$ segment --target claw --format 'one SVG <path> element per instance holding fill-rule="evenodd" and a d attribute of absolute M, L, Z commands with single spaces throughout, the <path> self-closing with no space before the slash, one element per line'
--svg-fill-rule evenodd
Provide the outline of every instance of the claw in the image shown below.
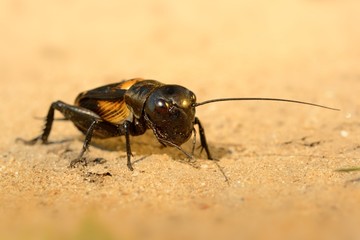
<path fill-rule="evenodd" d="M 128 161 L 127 166 L 131 172 L 132 170 L 133 172 L 134 168 L 132 166 L 131 162 L 129 162 Z"/>

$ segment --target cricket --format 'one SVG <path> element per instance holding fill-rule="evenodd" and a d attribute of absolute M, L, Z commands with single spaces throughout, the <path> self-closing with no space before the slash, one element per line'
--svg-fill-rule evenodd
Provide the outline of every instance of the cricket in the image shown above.
<path fill-rule="evenodd" d="M 60 101 L 56 101 L 51 104 L 46 117 L 44 127 L 40 135 L 30 140 L 18 139 L 26 144 L 33 145 L 37 143 L 47 144 L 54 120 L 54 110 L 61 112 L 65 119 L 70 121 L 86 136 L 80 153 L 77 158 L 71 161 L 70 167 L 74 167 L 77 163 L 86 161 L 83 156 L 88 149 L 93 137 L 103 139 L 121 136 L 125 136 L 126 143 L 127 166 L 132 172 L 133 168 L 131 161 L 133 155 L 131 151 L 130 136 L 138 136 L 144 134 L 146 130 L 150 129 L 158 141 L 164 146 L 175 147 L 189 158 L 193 158 L 196 141 L 196 133 L 195 126 L 197 126 L 199 134 L 201 149 L 205 151 L 208 159 L 214 160 L 206 139 L 204 127 L 196 115 L 197 107 L 211 103 L 227 101 L 275 101 L 302 104 L 338 111 L 340 109 L 333 108 L 318 104 L 295 100 L 276 98 L 221 98 L 198 102 L 194 93 L 183 86 L 171 84 L 165 84 L 155 80 L 148 80 L 140 78 L 136 78 L 110 84 L 80 93 L 75 100 L 73 105 Z M 192 137 L 194 138 L 191 154 L 180 147 Z"/>

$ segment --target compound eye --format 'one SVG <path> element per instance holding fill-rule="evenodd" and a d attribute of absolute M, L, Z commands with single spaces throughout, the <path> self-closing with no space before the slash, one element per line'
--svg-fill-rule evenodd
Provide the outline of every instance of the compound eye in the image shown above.
<path fill-rule="evenodd" d="M 156 99 L 155 106 L 155 111 L 159 113 L 163 113 L 168 112 L 169 106 L 169 104 L 165 101 L 162 99 L 158 99 L 157 101 Z"/>
<path fill-rule="evenodd" d="M 191 101 L 192 103 L 196 103 L 196 98 L 195 94 L 192 93 L 191 96 Z"/>
<path fill-rule="evenodd" d="M 194 95 L 191 91 L 191 94 L 189 98 L 190 100 L 188 104 L 190 107 L 194 107 L 196 103 L 196 98 L 195 93 Z"/>

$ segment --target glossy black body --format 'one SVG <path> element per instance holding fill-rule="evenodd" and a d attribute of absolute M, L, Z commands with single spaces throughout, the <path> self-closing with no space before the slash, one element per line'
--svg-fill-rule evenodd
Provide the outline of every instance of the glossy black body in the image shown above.
<path fill-rule="evenodd" d="M 67 120 L 72 121 L 77 128 L 86 135 L 83 147 L 78 158 L 72 161 L 70 165 L 73 166 L 78 162 L 83 160 L 83 155 L 87 149 L 91 141 L 92 137 L 103 138 L 107 138 L 125 135 L 126 140 L 127 164 L 130 170 L 133 170 L 131 162 L 131 155 L 132 157 L 129 135 L 135 136 L 143 134 L 147 129 L 151 129 L 159 142 L 165 146 L 175 147 L 191 158 L 193 153 L 189 154 L 181 148 L 181 145 L 187 141 L 195 132 L 194 125 L 198 125 L 201 145 L 205 150 L 209 159 L 212 159 L 206 140 L 204 130 L 198 118 L 195 117 L 196 98 L 194 93 L 184 87 L 177 85 L 167 85 L 154 80 L 132 79 L 116 83 L 107 85 L 84 92 L 79 94 L 75 101 L 74 105 L 67 104 L 61 101 L 57 101 L 51 104 L 45 123 L 45 126 L 41 135 L 29 141 L 23 141 L 28 144 L 33 144 L 40 141 L 46 145 L 49 136 L 54 118 L 54 111 L 57 110 L 61 112 Z"/>

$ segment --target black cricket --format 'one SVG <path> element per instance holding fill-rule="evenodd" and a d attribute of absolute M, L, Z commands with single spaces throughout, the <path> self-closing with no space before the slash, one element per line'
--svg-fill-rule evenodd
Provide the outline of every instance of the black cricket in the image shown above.
<path fill-rule="evenodd" d="M 151 129 L 159 142 L 165 146 L 175 147 L 188 157 L 192 158 L 195 146 L 196 135 L 195 126 L 197 124 L 199 131 L 201 148 L 205 150 L 208 159 L 213 159 L 206 140 L 204 129 L 200 121 L 195 115 L 195 111 L 196 107 L 206 104 L 223 101 L 261 100 L 290 102 L 309 105 L 334 110 L 339 110 L 325 106 L 301 101 L 273 98 L 225 98 L 215 99 L 197 103 L 195 94 L 186 88 L 178 85 L 169 85 L 153 80 L 146 80 L 140 78 L 136 78 L 120 82 L 99 87 L 79 94 L 76 99 L 74 106 L 61 101 L 56 101 L 52 103 L 47 114 L 42 134 L 31 140 L 22 140 L 24 143 L 32 145 L 39 141 L 43 144 L 49 143 L 48 139 L 54 119 L 54 111 L 57 110 L 63 114 L 66 120 L 72 121 L 77 128 L 86 135 L 81 152 L 75 160 L 71 161 L 70 166 L 73 167 L 79 162 L 86 161 L 83 156 L 90 144 L 92 137 L 101 138 L 110 138 L 125 135 L 126 143 L 127 161 L 127 165 L 130 170 L 133 170 L 131 159 L 132 155 L 130 141 L 130 135 L 135 136 L 144 134 L 147 129 Z M 181 145 L 187 141 L 194 134 L 194 140 L 191 154 L 182 149 Z"/>

